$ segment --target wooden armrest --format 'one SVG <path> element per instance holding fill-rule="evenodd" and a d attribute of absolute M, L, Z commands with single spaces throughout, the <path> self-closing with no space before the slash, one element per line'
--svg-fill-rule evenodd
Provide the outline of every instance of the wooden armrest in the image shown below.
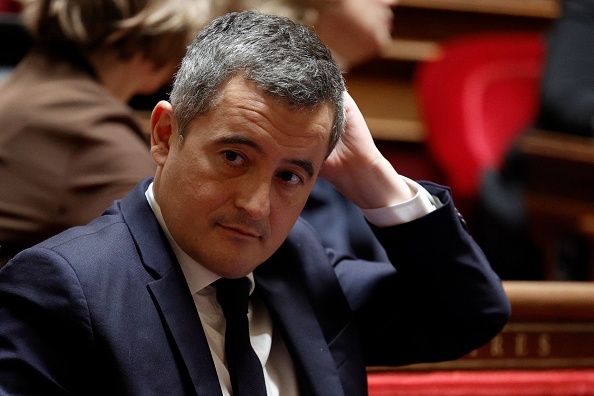
<path fill-rule="evenodd" d="M 504 281 L 503 285 L 512 305 L 512 321 L 547 321 L 558 322 L 567 321 L 571 322 L 582 321 L 594 321 L 594 282 L 524 281 Z"/>

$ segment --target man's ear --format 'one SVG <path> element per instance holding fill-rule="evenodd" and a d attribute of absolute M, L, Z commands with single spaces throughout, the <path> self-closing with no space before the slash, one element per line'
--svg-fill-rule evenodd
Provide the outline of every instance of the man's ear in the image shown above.
<path fill-rule="evenodd" d="M 177 126 L 173 112 L 173 108 L 169 102 L 162 100 L 155 107 L 151 116 L 151 155 L 158 166 L 163 166 L 171 148 L 170 146 L 177 133 Z"/>

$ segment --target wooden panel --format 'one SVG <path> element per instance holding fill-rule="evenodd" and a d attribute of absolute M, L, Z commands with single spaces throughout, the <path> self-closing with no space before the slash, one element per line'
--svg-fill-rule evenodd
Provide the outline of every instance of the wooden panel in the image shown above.
<path fill-rule="evenodd" d="M 399 0 L 399 6 L 405 6 L 421 8 L 479 12 L 485 13 L 528 16 L 532 17 L 555 18 L 559 15 L 560 9 L 560 5 L 558 0 Z"/>
<path fill-rule="evenodd" d="M 411 85 L 402 80 L 361 75 L 346 75 L 346 81 L 348 90 L 355 100 L 365 117 L 374 138 L 382 140 L 393 140 L 415 142 L 423 140 L 423 126 L 418 118 L 415 98 Z"/>

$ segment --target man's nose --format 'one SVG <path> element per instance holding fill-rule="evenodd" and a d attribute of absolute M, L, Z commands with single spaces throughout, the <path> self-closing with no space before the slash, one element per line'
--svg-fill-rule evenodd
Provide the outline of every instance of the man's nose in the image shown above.
<path fill-rule="evenodd" d="M 257 181 L 253 181 L 242 187 L 237 195 L 236 202 L 236 206 L 246 211 L 252 220 L 259 220 L 266 217 L 270 214 L 271 198 L 271 183 L 259 180 Z"/>

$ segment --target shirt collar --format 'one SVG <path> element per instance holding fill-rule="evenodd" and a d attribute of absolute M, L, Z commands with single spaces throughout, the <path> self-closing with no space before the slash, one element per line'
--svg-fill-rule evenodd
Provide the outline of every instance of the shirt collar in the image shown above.
<path fill-rule="evenodd" d="M 159 205 L 155 199 L 153 191 L 153 183 L 151 182 L 145 193 L 146 198 L 149 204 L 168 240 L 179 263 L 192 295 L 202 290 L 221 277 L 212 272 L 190 257 L 186 252 L 182 250 L 173 238 L 167 228 Z M 255 285 L 252 272 L 245 276 L 247 276 L 251 283 L 250 294 L 252 293 Z"/>

